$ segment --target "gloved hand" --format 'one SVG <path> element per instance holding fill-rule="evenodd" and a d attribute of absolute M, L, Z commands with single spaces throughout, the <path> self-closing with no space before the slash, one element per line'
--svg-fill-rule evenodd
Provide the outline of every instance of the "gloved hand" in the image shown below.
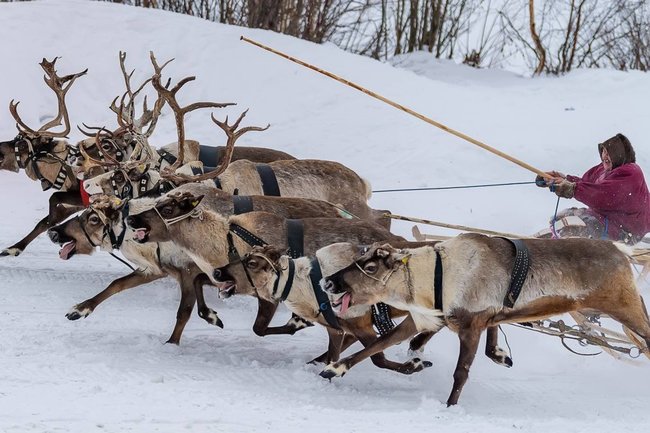
<path fill-rule="evenodd" d="M 553 190 L 557 196 L 564 198 L 570 199 L 574 197 L 576 183 L 564 180 L 556 185 L 555 183 Z"/>
<path fill-rule="evenodd" d="M 546 178 L 542 177 L 541 175 L 537 175 L 535 179 L 535 182 L 536 186 L 544 188 L 549 186 L 547 182 Z"/>

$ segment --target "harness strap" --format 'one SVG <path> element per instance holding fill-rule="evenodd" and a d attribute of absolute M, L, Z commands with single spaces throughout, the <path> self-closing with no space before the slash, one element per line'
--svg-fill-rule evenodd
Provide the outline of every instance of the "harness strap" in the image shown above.
<path fill-rule="evenodd" d="M 252 212 L 254 209 L 252 198 L 249 196 L 245 196 L 233 195 L 232 197 L 234 210 L 234 214 L 237 215 L 245 213 Z"/>
<path fill-rule="evenodd" d="M 265 246 L 269 244 L 263 240 L 244 228 L 236 224 L 230 224 L 229 233 L 232 233 L 236 235 L 240 238 L 250 246 Z"/>
<path fill-rule="evenodd" d="M 321 289 L 320 282 L 322 278 L 322 271 L 318 259 L 314 257 L 310 260 L 311 268 L 309 275 L 311 283 L 319 308 L 319 313 L 322 313 L 324 318 L 330 326 L 336 329 L 341 329 L 337 319 L 333 311 L 327 294 Z"/>
<path fill-rule="evenodd" d="M 395 324 L 392 320 L 390 313 L 391 312 L 390 308 L 387 304 L 379 303 L 371 306 L 371 316 L 373 324 L 381 337 L 389 333 L 395 326 Z"/>
<path fill-rule="evenodd" d="M 259 175 L 261 183 L 262 183 L 263 195 L 268 196 L 281 196 L 280 191 L 275 174 L 272 169 L 270 165 L 266 164 L 256 164 L 256 168 Z"/>
<path fill-rule="evenodd" d="M 443 301 L 442 297 L 443 291 L 442 292 L 443 276 L 443 270 L 441 257 L 439 252 L 436 250 L 436 261 L 434 275 L 434 309 L 442 311 L 443 305 Z"/>
<path fill-rule="evenodd" d="M 292 259 L 298 258 L 304 256 L 304 226 L 302 220 L 298 219 L 286 219 L 287 234 L 288 246 L 289 247 L 288 254 Z"/>
<path fill-rule="evenodd" d="M 220 146 L 215 147 L 211 146 L 199 145 L 199 161 L 201 161 L 206 168 L 206 172 L 212 170 L 207 170 L 208 166 L 214 169 L 219 163 L 219 155 L 220 151 L 223 151 L 224 147 Z"/>
<path fill-rule="evenodd" d="M 284 302 L 287 299 L 292 287 L 295 274 L 295 264 L 293 259 L 289 259 L 287 280 L 284 287 L 283 291 L 280 297 L 280 302 Z M 280 276 L 282 271 L 278 271 L 275 283 L 274 284 L 272 295 L 275 298 L 279 285 Z"/>
<path fill-rule="evenodd" d="M 177 158 L 172 154 L 162 149 L 157 149 L 157 152 L 160 156 L 156 164 L 154 169 L 158 172 L 161 166 L 162 166 L 162 162 L 165 161 L 170 165 L 173 165 L 177 160 Z"/>
<path fill-rule="evenodd" d="M 504 307 L 512 308 L 517 300 L 522 288 L 530 266 L 530 259 L 528 249 L 523 240 L 519 239 L 514 239 L 502 238 L 511 243 L 515 249 L 515 258 L 510 283 L 505 297 L 503 303 Z"/>
<path fill-rule="evenodd" d="M 112 229 L 108 228 L 108 234 L 111 244 L 112 249 L 119 249 L 123 242 L 127 229 L 126 225 L 124 221 L 128 215 L 129 209 L 129 202 L 127 201 L 122 208 L 121 214 L 122 224 L 122 229 L 119 235 L 116 236 Z"/>

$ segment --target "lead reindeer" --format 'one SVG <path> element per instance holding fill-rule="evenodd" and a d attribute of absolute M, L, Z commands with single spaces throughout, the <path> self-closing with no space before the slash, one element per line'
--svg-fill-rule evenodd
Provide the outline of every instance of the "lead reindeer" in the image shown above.
<path fill-rule="evenodd" d="M 581 310 L 595 310 L 609 315 L 640 336 L 646 344 L 639 349 L 647 355 L 650 342 L 650 323 L 644 303 L 636 287 L 625 248 L 607 241 L 579 239 L 549 240 L 526 239 L 522 241 L 529 252 L 530 266 L 518 296 L 511 308 L 506 306 L 510 280 L 513 260 L 513 248 L 508 240 L 475 234 L 464 234 L 435 246 L 412 249 L 396 249 L 389 245 L 375 245 L 367 251 L 354 244 L 335 244 L 321 249 L 317 254 L 324 260 L 340 260 L 343 256 L 355 263 L 326 278 L 324 284 L 332 302 L 343 312 L 352 306 L 382 302 L 410 311 L 416 329 L 435 331 L 446 323 L 457 332 L 460 340 L 460 353 L 454 375 L 454 384 L 446 404 L 453 405 L 457 403 L 475 356 L 481 332 L 489 326 L 496 326 L 502 323 L 518 323 L 543 319 L 559 314 Z M 322 375 L 332 378 L 345 373 L 344 361 L 327 366 Z"/>
<path fill-rule="evenodd" d="M 83 208 L 80 192 L 80 185 L 68 162 L 77 155 L 77 149 L 69 144 L 64 138 L 70 133 L 70 124 L 64 97 L 77 79 L 87 73 L 87 69 L 79 73 L 59 77 L 55 69 L 55 64 L 58 58 L 54 58 L 51 62 L 43 59 L 40 65 L 45 73 L 44 79 L 47 85 L 56 94 L 58 103 L 58 113 L 54 118 L 37 129 L 30 128 L 20 117 L 17 111 L 18 102 L 11 101 L 9 109 L 16 122 L 18 134 L 13 140 L 0 143 L 0 169 L 17 172 L 23 169 L 30 179 L 40 181 L 43 190 L 53 189 L 58 190 L 50 197 L 48 215 L 39 222 L 30 233 L 18 242 L 0 252 L 0 256 L 18 256 L 39 234 Z M 56 132 L 51 129 L 63 124 L 63 130 Z"/>

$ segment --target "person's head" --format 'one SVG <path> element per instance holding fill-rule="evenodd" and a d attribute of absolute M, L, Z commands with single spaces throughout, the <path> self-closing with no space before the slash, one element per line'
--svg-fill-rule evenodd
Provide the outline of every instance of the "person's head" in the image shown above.
<path fill-rule="evenodd" d="M 636 162 L 635 152 L 628 138 L 619 133 L 603 142 L 598 144 L 598 148 L 601 159 L 606 170 L 611 170 L 627 163 L 632 163 Z"/>

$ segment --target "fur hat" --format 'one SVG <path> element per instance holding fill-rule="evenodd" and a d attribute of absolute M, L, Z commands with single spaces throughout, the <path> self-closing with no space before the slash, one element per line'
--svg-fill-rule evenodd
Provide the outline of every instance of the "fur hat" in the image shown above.
<path fill-rule="evenodd" d="M 603 142 L 598 144 L 599 155 L 602 155 L 603 148 L 606 149 L 612 162 L 612 168 L 616 168 L 624 164 L 636 162 L 635 152 L 628 138 L 619 133 Z"/>

